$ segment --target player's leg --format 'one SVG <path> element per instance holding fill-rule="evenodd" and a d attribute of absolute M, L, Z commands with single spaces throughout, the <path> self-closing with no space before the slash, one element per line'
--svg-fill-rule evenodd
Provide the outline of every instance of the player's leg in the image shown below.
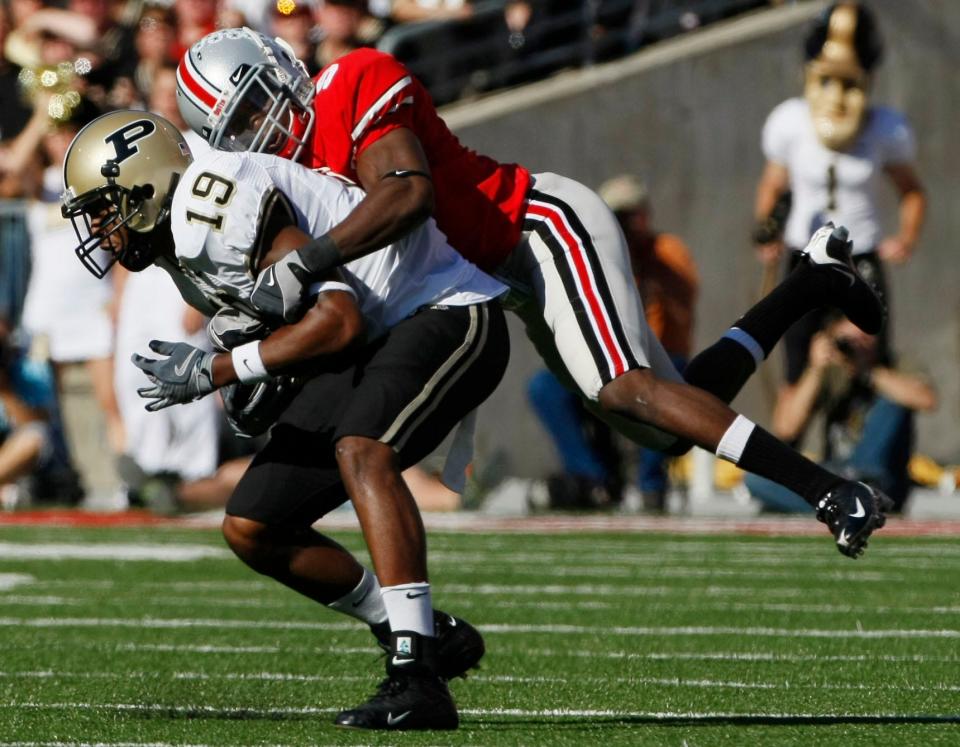
<path fill-rule="evenodd" d="M 736 321 L 718 342 L 695 357 L 685 371 L 685 378 L 688 382 L 712 392 L 725 402 L 730 402 L 781 338 L 792 329 L 794 335 L 804 336 L 813 332 L 797 327 L 798 322 L 802 325 L 812 311 L 828 306 L 837 306 L 863 330 L 875 335 L 884 325 L 886 312 L 881 298 L 859 273 L 852 262 L 845 229 L 830 226 L 819 229 L 813 236 L 793 269 L 778 286 Z M 800 341 L 805 356 L 810 338 Z M 788 370 L 789 381 L 794 372 Z"/>
<path fill-rule="evenodd" d="M 363 379 L 336 431 L 337 459 L 380 581 L 391 630 L 391 649 L 387 663 L 387 679 L 373 699 L 336 717 L 337 725 L 377 729 L 456 728 L 459 719 L 446 687 L 437 676 L 445 669 L 434 634 L 425 537 L 419 511 L 400 473 L 403 468 L 419 461 L 440 444 L 444 437 L 494 390 L 504 372 L 508 355 L 508 341 L 502 312 L 496 303 L 457 308 L 427 309 L 392 329 L 387 342 L 362 365 Z M 477 640 L 477 655 L 483 655 L 482 640 Z"/>
<path fill-rule="evenodd" d="M 742 467 L 794 490 L 813 505 L 822 506 L 823 519 L 830 525 L 842 552 L 853 555 L 860 551 L 871 531 L 883 523 L 883 498 L 862 485 L 845 481 L 811 462 L 729 408 L 719 396 L 683 381 L 645 322 L 619 227 L 596 195 L 577 183 L 550 174 L 537 176 L 527 212 L 527 236 L 510 262 L 522 263 L 567 372 L 588 400 L 598 401 L 603 410 L 671 435 L 674 442 L 699 445 Z M 851 278 L 848 254 L 835 258 L 827 229 L 811 253 L 811 262 L 740 320 L 747 328 L 724 337 L 744 361 L 743 371 L 751 371 L 794 319 L 811 306 L 804 294 L 814 294 L 813 304 L 832 300 L 864 327 L 882 324 L 882 307 L 870 306 L 877 298 L 855 273 Z M 854 523 L 844 519 L 836 505 L 866 507 L 866 512 L 855 510 Z M 729 378 L 742 386 L 740 374 Z M 845 286 L 851 290 L 844 295 L 837 291 Z M 657 447 L 671 447 L 663 439 Z"/>

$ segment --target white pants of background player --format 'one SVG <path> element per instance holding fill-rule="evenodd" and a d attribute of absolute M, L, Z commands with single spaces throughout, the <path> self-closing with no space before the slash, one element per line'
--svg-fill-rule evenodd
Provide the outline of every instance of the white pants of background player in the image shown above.
<path fill-rule="evenodd" d="M 136 390 L 148 384 L 146 376 L 129 361 L 133 352 L 155 358 L 147 346 L 151 339 L 186 341 L 203 348 L 209 347 L 205 333 L 187 334 L 183 326 L 184 316 L 188 308 L 170 277 L 160 268 L 152 266 L 138 273 L 130 273 L 125 283 L 120 304 L 116 344 L 115 389 L 126 433 L 127 452 L 145 473 L 171 472 L 188 481 L 210 476 L 217 468 L 218 428 L 219 418 L 216 398 L 212 397 L 148 413 Z"/>

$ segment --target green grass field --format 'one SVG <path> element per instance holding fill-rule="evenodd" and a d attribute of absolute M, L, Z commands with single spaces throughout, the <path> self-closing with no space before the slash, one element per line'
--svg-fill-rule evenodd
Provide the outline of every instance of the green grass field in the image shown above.
<path fill-rule="evenodd" d="M 461 711 L 462 727 L 455 733 L 387 734 L 338 730 L 330 723 L 335 712 L 365 700 L 380 679 L 383 663 L 366 630 L 249 571 L 228 553 L 214 529 L 1 527 L 0 537 L 0 745 L 576 745 L 959 745 L 960 737 L 960 543 L 945 538 L 876 538 L 865 558 L 854 562 L 839 556 L 826 533 L 818 538 L 588 534 L 430 534 L 431 563 L 437 606 L 472 620 L 484 632 L 489 650 L 480 671 L 451 685 Z M 360 551 L 359 534 L 339 532 L 338 538 Z"/>

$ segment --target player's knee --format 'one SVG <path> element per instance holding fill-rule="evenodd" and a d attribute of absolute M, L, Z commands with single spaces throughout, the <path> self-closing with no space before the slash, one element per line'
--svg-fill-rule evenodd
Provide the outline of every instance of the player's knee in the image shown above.
<path fill-rule="evenodd" d="M 632 369 L 606 384 L 599 392 L 598 400 L 602 408 L 606 411 L 640 418 L 646 421 L 653 422 L 652 415 L 656 401 L 656 392 L 658 381 L 650 369 Z"/>
<path fill-rule="evenodd" d="M 354 436 L 338 439 L 335 449 L 336 457 L 339 469 L 345 480 L 349 482 L 351 477 L 357 478 L 363 473 L 367 473 L 378 468 L 388 466 L 393 457 L 393 449 L 389 446 L 370 438 Z"/>
<path fill-rule="evenodd" d="M 272 559 L 275 555 L 272 544 L 269 540 L 266 526 L 259 522 L 236 516 L 226 515 L 222 523 L 222 532 L 225 540 L 230 548 L 240 559 L 254 570 L 267 575 L 271 575 L 272 565 Z"/>

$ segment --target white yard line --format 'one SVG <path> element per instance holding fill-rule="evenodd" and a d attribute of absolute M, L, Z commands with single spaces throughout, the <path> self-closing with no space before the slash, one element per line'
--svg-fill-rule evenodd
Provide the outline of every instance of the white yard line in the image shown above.
<path fill-rule="evenodd" d="M 613 683 L 636 685 L 651 685 L 686 688 L 720 688 L 774 690 L 797 690 L 818 689 L 867 691 L 880 690 L 901 690 L 906 686 L 902 683 L 876 684 L 763 682 L 736 680 L 716 680 L 705 678 L 629 676 L 527 676 L 474 674 L 470 680 L 475 682 L 528 684 Z M 0 678 L 13 679 L 165 680 L 200 681 L 293 682 L 313 683 L 364 682 L 371 681 L 371 675 L 333 675 L 268 672 L 214 674 L 202 672 L 182 672 L 160 673 L 152 671 L 98 672 L 94 671 L 72 672 L 42 670 L 38 671 L 0 671 Z M 911 684 L 907 686 L 912 691 L 947 692 L 960 692 L 960 684 L 941 683 L 929 685 Z"/>
<path fill-rule="evenodd" d="M 734 635 L 757 637 L 838 638 L 881 639 L 888 638 L 960 638 L 960 629 L 881 629 L 875 630 L 843 628 L 826 629 L 718 626 L 597 626 L 562 624 L 485 624 L 480 627 L 485 634 L 499 634 L 528 633 L 568 635 L 573 634 L 666 637 Z M 269 620 L 203 619 L 133 618 L 102 618 L 90 617 L 56 618 L 47 617 L 31 618 L 0 617 L 0 627 L 37 627 L 41 628 L 78 627 L 110 627 L 156 629 L 180 629 L 203 628 L 233 629 L 318 630 L 358 630 L 355 622 L 318 622 Z"/>
<path fill-rule="evenodd" d="M 204 559 L 224 559 L 233 558 L 232 553 L 222 548 L 205 545 L 171 544 L 157 544 L 103 543 L 99 542 L 75 543 L 0 542 L 0 560 L 62 560 L 67 559 L 176 562 L 186 562 Z"/>
<path fill-rule="evenodd" d="M 927 720 L 951 723 L 960 721 L 960 714 L 917 714 L 890 712 L 849 713 L 845 712 L 815 712 L 752 711 L 746 712 L 718 711 L 635 711 L 604 709 L 578 709 L 462 708 L 460 715 L 484 717 L 493 716 L 527 718 L 605 718 L 631 720 L 655 720 L 672 719 L 716 721 L 725 719 L 738 720 L 762 720 L 777 719 L 790 720 L 807 719 L 820 723 L 830 719 L 877 720 Z M 175 713 L 189 716 L 193 714 L 216 717 L 255 717 L 265 718 L 287 715 L 316 715 L 338 713 L 342 708 L 329 707 L 223 708 L 205 705 L 167 706 L 156 704 L 71 702 L 54 703 L 16 702 L 0 702 L 0 709 L 73 710 L 90 710 L 141 713 Z"/>

